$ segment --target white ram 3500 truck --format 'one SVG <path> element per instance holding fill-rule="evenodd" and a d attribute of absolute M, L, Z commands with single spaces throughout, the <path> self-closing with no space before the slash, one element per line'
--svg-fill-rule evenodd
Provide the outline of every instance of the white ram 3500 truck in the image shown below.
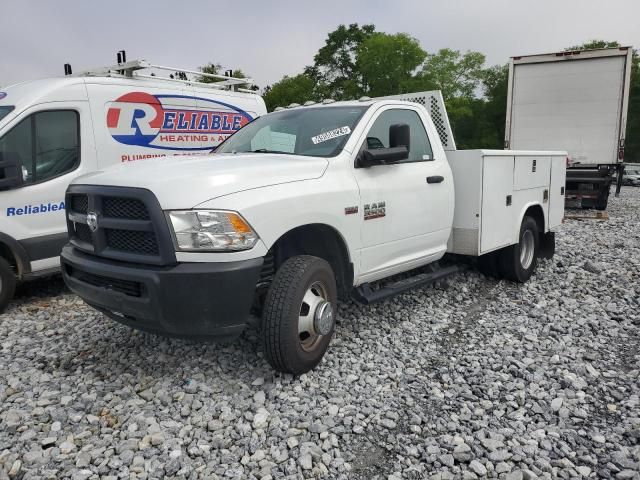
<path fill-rule="evenodd" d="M 266 358 L 276 370 L 298 374 L 314 368 L 321 361 L 334 331 L 337 299 L 352 296 L 367 303 L 434 281 L 459 269 L 458 265 L 438 266 L 445 253 L 478 256 L 503 276 L 524 283 L 533 273 L 538 255 L 553 253 L 553 230 L 562 223 L 566 152 L 445 151 L 427 110 L 419 104 L 390 99 L 344 102 L 293 108 L 259 117 L 229 138 L 208 158 L 160 159 L 128 166 L 126 176 L 116 167 L 84 176 L 69 187 L 66 200 L 70 242 L 62 251 L 62 271 L 67 285 L 88 303 L 119 322 L 141 330 L 185 337 L 235 337 L 245 329 L 251 308 L 262 310 L 261 330 Z"/>

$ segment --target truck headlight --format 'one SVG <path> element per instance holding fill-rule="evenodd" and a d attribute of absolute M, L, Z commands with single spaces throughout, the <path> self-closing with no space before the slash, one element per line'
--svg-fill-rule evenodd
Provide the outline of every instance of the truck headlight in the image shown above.
<path fill-rule="evenodd" d="M 194 251 L 237 251 L 251 249 L 259 238 L 248 223 L 237 213 L 228 211 L 198 210 L 188 210 L 184 211 L 170 211 L 166 213 L 174 232 L 176 246 L 179 250 Z"/>

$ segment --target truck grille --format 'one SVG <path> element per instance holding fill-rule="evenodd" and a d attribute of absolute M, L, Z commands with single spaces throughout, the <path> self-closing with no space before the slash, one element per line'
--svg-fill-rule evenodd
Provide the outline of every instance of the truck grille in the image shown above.
<path fill-rule="evenodd" d="M 107 231 L 107 243 L 109 247 L 118 250 L 130 252 L 139 253 L 146 255 L 158 255 L 158 246 L 154 232 L 138 231 L 132 231 L 113 229 Z"/>
<path fill-rule="evenodd" d="M 74 195 L 71 199 L 71 209 L 76 212 L 86 214 L 88 209 L 88 199 L 87 195 L 81 194 L 77 194 L 79 195 Z"/>
<path fill-rule="evenodd" d="M 117 218 L 124 218 L 144 220 L 149 220 L 149 213 L 144 203 L 137 199 L 110 197 L 105 197 L 103 200 L 103 212 L 106 217 Z"/>
<path fill-rule="evenodd" d="M 68 206 L 67 219 L 70 242 L 81 251 L 98 256 L 123 261 L 161 265 L 175 264 L 176 260 L 170 232 L 163 212 L 156 198 L 150 191 L 138 188 L 73 185 L 68 188 L 66 202 Z M 89 219 L 96 219 L 97 225 L 90 225 Z"/>

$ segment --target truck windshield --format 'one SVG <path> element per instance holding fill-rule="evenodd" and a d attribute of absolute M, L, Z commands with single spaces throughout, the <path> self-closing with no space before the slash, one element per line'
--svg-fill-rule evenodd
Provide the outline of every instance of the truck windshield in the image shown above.
<path fill-rule="evenodd" d="M 0 106 L 0 120 L 1 120 L 13 110 L 15 108 L 12 106 Z"/>
<path fill-rule="evenodd" d="M 337 106 L 335 107 L 308 107 L 276 112 L 260 117 L 244 127 L 215 149 L 215 153 L 244 153 L 248 152 L 271 153 L 281 153 L 306 156 L 325 157 L 335 156 L 341 151 L 355 126 L 368 106 Z"/>

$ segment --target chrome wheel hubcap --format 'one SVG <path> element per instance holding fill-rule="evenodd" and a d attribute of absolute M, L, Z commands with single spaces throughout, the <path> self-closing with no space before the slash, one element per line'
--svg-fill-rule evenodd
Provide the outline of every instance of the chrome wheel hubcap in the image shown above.
<path fill-rule="evenodd" d="M 320 282 L 315 282 L 306 291 L 301 304 L 300 309 L 298 325 L 298 333 L 300 344 L 303 350 L 310 351 L 314 349 L 320 341 L 323 336 L 329 334 L 333 328 L 334 316 L 333 307 L 329 299 L 326 287 Z"/>
<path fill-rule="evenodd" d="M 534 233 L 530 230 L 526 230 L 523 235 L 520 244 L 520 260 L 522 268 L 526 270 L 530 267 L 534 257 L 535 244 Z"/>

